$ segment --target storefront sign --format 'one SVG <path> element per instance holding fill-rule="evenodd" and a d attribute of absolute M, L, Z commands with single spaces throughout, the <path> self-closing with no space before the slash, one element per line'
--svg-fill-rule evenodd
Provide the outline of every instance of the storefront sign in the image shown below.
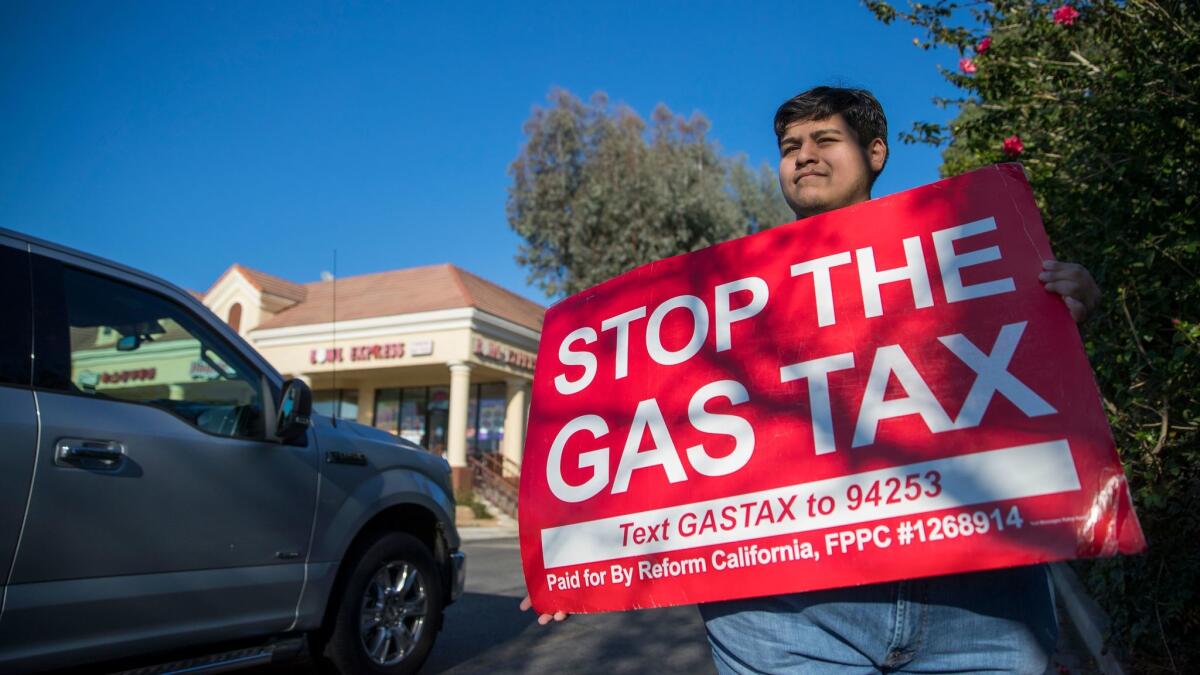
<path fill-rule="evenodd" d="M 516 349 L 491 340 L 476 337 L 474 343 L 474 353 L 484 358 L 498 361 L 517 369 L 531 371 L 535 370 L 536 358 L 533 354 Z"/>
<path fill-rule="evenodd" d="M 361 345 L 349 347 L 350 361 L 355 362 L 399 359 L 406 355 L 406 345 L 403 341 L 394 343 Z M 339 347 L 335 348 L 330 348 L 310 350 L 310 363 L 314 365 L 344 362 L 345 358 L 346 348 Z M 432 353 L 432 341 L 426 341 L 428 345 L 429 353 Z"/>
<path fill-rule="evenodd" d="M 1086 355 L 1066 306 L 1036 278 L 1051 253 L 1032 194 L 1019 165 L 999 165 L 642 267 L 554 305 L 547 313 L 535 378 L 520 493 L 521 548 L 527 585 L 537 611 L 589 612 L 715 601 L 1138 551 L 1145 546 Z"/>
<path fill-rule="evenodd" d="M 351 361 L 363 361 L 396 359 L 405 356 L 405 343 L 394 343 L 356 346 L 350 349 L 351 357 Z"/>
<path fill-rule="evenodd" d="M 219 373 L 210 365 L 204 361 L 199 359 L 192 361 L 189 365 L 189 375 L 192 380 L 213 380 L 219 378 Z"/>
<path fill-rule="evenodd" d="M 158 374 L 157 368 L 139 368 L 116 371 L 111 371 L 98 373 L 94 371 L 81 371 L 77 377 L 77 381 L 80 386 L 89 389 L 93 389 L 101 385 L 115 386 L 133 384 L 146 384 L 156 379 Z"/>
<path fill-rule="evenodd" d="M 344 361 L 342 348 L 326 348 L 324 349 L 314 349 L 310 351 L 310 363 L 316 365 L 339 362 L 339 363 Z"/>
<path fill-rule="evenodd" d="M 431 340 L 420 340 L 409 343 L 409 351 L 411 355 L 415 357 L 420 356 L 428 356 L 433 354 L 434 342 Z"/>
<path fill-rule="evenodd" d="M 118 371 L 101 373 L 99 380 L 99 384 L 114 384 L 141 383 L 151 381 L 155 379 L 157 375 L 157 368 L 141 368 Z"/>

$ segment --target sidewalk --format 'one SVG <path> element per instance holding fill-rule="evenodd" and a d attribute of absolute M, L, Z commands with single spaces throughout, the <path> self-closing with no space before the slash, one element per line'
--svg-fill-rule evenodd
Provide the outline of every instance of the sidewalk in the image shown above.
<path fill-rule="evenodd" d="M 485 498 L 476 494 L 476 499 L 485 506 L 490 517 L 485 519 L 476 519 L 473 512 L 470 508 L 461 505 L 457 507 L 456 512 L 457 528 L 462 541 L 478 541 L 508 538 L 515 538 L 518 533 L 517 522 Z"/>
<path fill-rule="evenodd" d="M 462 541 L 479 541 L 499 539 L 513 538 L 517 537 L 518 532 L 516 526 L 498 525 L 483 525 L 465 524 L 459 527 L 458 531 Z"/>

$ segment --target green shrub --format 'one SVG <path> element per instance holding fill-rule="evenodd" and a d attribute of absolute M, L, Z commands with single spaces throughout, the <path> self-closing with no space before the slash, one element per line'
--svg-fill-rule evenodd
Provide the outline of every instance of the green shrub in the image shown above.
<path fill-rule="evenodd" d="M 949 175 L 1012 158 L 1025 164 L 1058 257 L 1086 265 L 1105 293 L 1098 315 L 1082 330 L 1150 549 L 1143 555 L 1088 561 L 1077 565 L 1093 594 L 1113 619 L 1113 640 L 1136 670 L 1190 672 L 1200 669 L 1200 467 L 1197 429 L 1200 425 L 1200 259 L 1200 180 L 1195 166 L 1200 162 L 1200 5 L 1193 1 L 1115 0 L 1071 3 L 1017 0 L 965 4 L 943 0 L 912 4 L 904 11 L 877 0 L 867 0 L 868 7 L 883 21 L 905 20 L 925 30 L 921 48 L 949 47 L 969 61 L 944 75 L 962 91 L 960 98 L 934 102 L 959 109 L 949 125 L 922 123 L 900 136 L 906 141 L 945 144 L 943 173 Z"/>

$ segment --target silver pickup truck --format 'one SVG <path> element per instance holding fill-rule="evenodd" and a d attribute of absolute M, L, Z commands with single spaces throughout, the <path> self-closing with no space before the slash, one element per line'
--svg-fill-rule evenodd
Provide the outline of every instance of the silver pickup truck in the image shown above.
<path fill-rule="evenodd" d="M 0 673 L 72 668 L 89 671 L 196 672 L 271 662 L 307 649 L 318 669 L 343 673 L 408 673 L 420 668 L 440 630 L 444 607 L 460 595 L 465 571 L 447 462 L 382 431 L 312 414 L 311 392 L 303 381 L 285 380 L 232 330 L 184 290 L 145 273 L 11 231 L 0 230 L 0 610 Z"/>

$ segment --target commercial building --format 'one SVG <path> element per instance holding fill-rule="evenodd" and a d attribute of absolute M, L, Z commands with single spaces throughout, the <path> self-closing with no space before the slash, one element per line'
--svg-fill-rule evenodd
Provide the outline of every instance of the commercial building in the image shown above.
<path fill-rule="evenodd" d="M 468 481 L 467 458 L 470 453 L 498 453 L 508 471 L 519 469 L 524 441 L 529 392 L 545 308 L 459 268 L 446 264 L 298 284 L 234 264 L 201 297 L 205 305 L 226 321 L 284 375 L 305 380 L 313 390 L 315 408 L 326 414 L 354 420 L 404 437 L 448 458 L 459 486 Z"/>

